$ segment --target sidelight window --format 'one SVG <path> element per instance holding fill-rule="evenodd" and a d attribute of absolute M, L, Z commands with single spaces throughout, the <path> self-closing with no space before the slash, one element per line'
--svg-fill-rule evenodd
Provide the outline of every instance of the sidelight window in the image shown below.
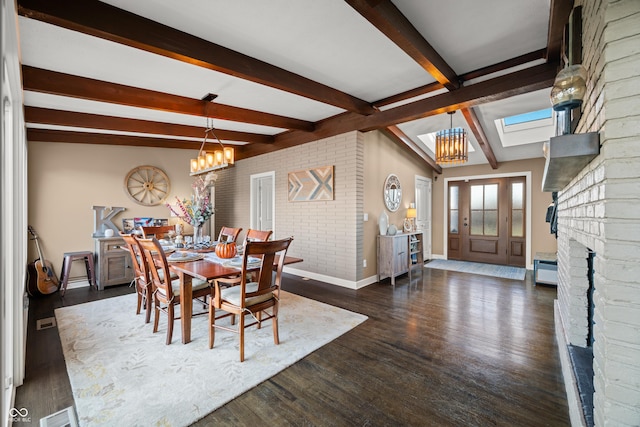
<path fill-rule="evenodd" d="M 449 211 L 450 216 L 449 221 L 449 232 L 456 235 L 459 231 L 459 186 L 451 186 L 450 189 L 449 200 L 450 202 Z"/>
<path fill-rule="evenodd" d="M 513 182 L 511 185 L 511 237 L 524 237 L 524 182 Z"/>

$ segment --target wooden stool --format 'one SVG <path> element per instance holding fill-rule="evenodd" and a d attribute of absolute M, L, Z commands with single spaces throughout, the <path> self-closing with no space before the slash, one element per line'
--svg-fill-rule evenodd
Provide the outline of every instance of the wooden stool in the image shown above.
<path fill-rule="evenodd" d="M 73 261 L 84 260 L 88 279 L 90 286 L 96 285 L 94 263 L 94 256 L 92 251 L 79 251 L 77 252 L 65 252 L 61 271 L 62 271 L 60 292 L 62 297 L 64 296 L 69 278 L 70 269 Z"/>

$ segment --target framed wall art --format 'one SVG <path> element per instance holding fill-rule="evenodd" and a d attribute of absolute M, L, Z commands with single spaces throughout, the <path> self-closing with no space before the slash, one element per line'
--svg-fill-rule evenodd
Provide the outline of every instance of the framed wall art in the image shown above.
<path fill-rule="evenodd" d="M 334 199 L 334 167 L 333 165 L 292 172 L 288 172 L 288 201 L 292 202 L 313 201 L 325 201 Z"/>

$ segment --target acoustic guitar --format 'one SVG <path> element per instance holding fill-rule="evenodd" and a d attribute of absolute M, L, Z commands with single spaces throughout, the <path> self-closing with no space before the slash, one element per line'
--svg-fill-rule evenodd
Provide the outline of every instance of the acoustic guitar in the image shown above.
<path fill-rule="evenodd" d="M 39 257 L 38 259 L 28 265 L 27 272 L 27 291 L 30 296 L 34 297 L 52 294 L 58 290 L 59 286 L 59 280 L 53 270 L 51 263 L 46 260 L 40 246 L 37 234 L 33 228 L 29 225 L 28 230 L 35 242 Z"/>

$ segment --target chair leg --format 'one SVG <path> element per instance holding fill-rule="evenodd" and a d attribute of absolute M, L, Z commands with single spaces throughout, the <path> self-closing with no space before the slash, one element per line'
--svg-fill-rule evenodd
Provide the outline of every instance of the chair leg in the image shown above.
<path fill-rule="evenodd" d="M 158 330 L 159 322 L 160 309 L 159 306 L 159 301 L 157 301 L 154 297 L 154 324 L 153 331 L 155 334 Z"/>
<path fill-rule="evenodd" d="M 150 323 L 150 320 L 152 308 L 152 300 L 151 296 L 152 294 L 151 290 L 151 286 L 147 286 L 145 290 L 145 298 L 144 296 L 145 306 L 146 312 L 145 323 Z"/>
<path fill-rule="evenodd" d="M 138 287 L 136 291 L 137 293 L 137 302 L 136 315 L 139 315 L 140 313 L 141 308 L 143 300 L 143 296 L 140 289 Z M 138 286 L 136 283 L 136 287 Z"/>
<path fill-rule="evenodd" d="M 239 315 L 239 324 L 240 346 L 240 362 L 244 362 L 244 332 L 245 318 L 244 313 Z"/>
<path fill-rule="evenodd" d="M 261 329 L 262 322 L 261 317 L 262 319 L 262 311 L 260 311 L 256 313 L 255 314 L 258 322 L 257 329 Z"/>
<path fill-rule="evenodd" d="M 175 305 L 171 303 L 168 306 L 168 320 L 167 339 L 166 343 L 167 345 L 171 344 L 173 331 L 174 323 L 174 309 Z"/>
<path fill-rule="evenodd" d="M 214 345 L 215 333 L 215 326 L 214 328 L 215 320 L 215 309 L 212 303 L 209 306 L 209 348 L 212 349 Z"/>
<path fill-rule="evenodd" d="M 272 319 L 272 326 L 274 338 L 274 342 L 277 346 L 279 343 L 279 338 L 278 323 L 277 310 L 277 306 L 273 307 L 274 312 L 274 316 Z"/>

